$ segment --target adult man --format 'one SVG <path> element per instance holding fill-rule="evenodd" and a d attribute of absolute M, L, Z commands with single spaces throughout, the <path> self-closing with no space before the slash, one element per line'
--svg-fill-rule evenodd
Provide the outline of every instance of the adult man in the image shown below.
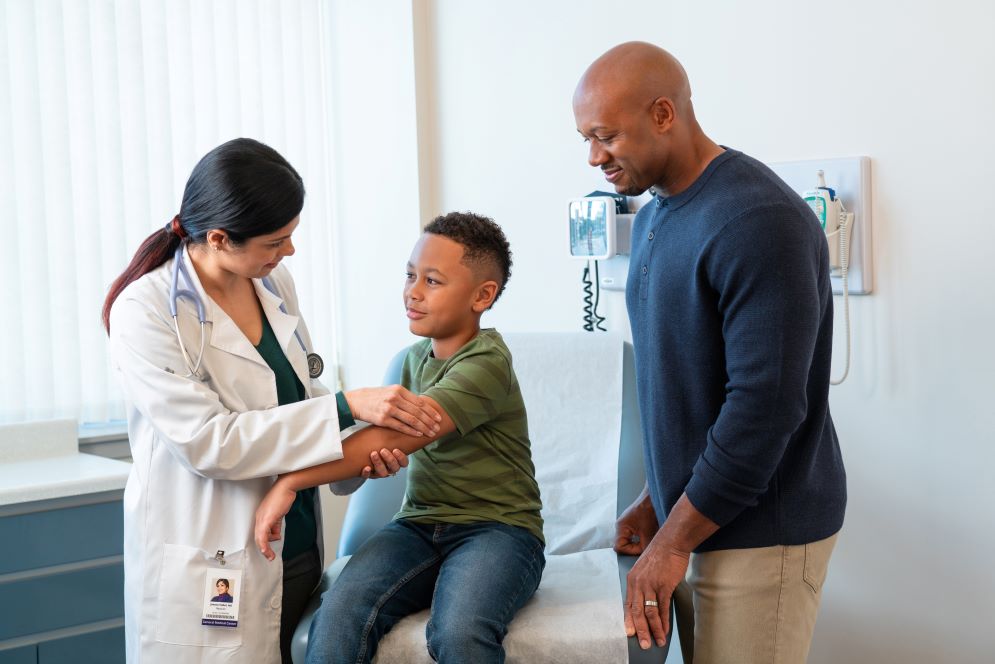
<path fill-rule="evenodd" d="M 646 649 L 652 638 L 661 646 L 669 632 L 669 604 L 673 596 L 687 662 L 803 662 L 807 655 L 828 562 L 846 507 L 845 473 L 827 401 L 832 343 L 832 301 L 826 238 L 804 202 L 759 161 L 710 141 L 695 119 L 688 80 L 681 64 L 666 51 L 646 43 L 626 43 L 612 49 L 589 66 L 572 99 L 578 130 L 590 144 L 589 164 L 600 168 L 619 193 L 636 196 L 653 187 L 656 198 L 636 215 L 626 297 L 636 356 L 637 383 L 646 445 L 647 489 L 618 521 L 616 550 L 641 556 L 629 575 L 626 629 Z"/>

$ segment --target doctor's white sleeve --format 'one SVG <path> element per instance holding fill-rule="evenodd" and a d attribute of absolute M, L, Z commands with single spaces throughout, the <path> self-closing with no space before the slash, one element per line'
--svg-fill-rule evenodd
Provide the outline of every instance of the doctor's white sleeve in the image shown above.
<path fill-rule="evenodd" d="M 125 396 L 143 417 L 147 418 L 159 439 L 177 459 L 193 473 L 214 479 L 236 480 L 272 476 L 343 458 L 335 397 L 327 395 L 269 409 L 235 412 L 228 409 L 213 389 L 195 378 L 183 378 L 186 365 L 179 349 L 171 319 L 167 320 L 147 305 L 123 294 L 112 308 L 110 341 L 112 358 L 122 378 Z M 238 380 L 236 375 L 222 379 Z"/>

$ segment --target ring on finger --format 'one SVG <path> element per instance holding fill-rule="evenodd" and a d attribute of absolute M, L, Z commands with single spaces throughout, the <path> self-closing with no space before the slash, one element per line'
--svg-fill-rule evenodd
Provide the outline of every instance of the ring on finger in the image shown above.
<path fill-rule="evenodd" d="M 658 607 L 659 605 L 657 601 L 655 600 L 645 600 L 643 604 L 647 607 Z"/>

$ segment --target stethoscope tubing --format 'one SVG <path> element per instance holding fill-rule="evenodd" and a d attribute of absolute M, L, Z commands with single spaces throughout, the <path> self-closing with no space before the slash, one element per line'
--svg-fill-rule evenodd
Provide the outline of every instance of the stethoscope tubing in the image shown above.
<path fill-rule="evenodd" d="M 189 373 L 185 377 L 195 377 L 203 360 L 206 342 L 206 315 L 203 301 L 193 289 L 193 282 L 183 262 L 183 246 L 176 248 L 171 278 L 169 301 L 169 308 L 174 324 L 174 329 L 179 346 Z M 177 302 L 181 297 L 191 301 L 196 309 L 201 332 L 200 347 L 196 363 L 191 360 L 179 331 Z M 319 355 L 308 351 L 299 331 L 295 328 L 294 333 L 307 359 L 310 378 L 317 378 L 323 371 L 323 362 Z M 264 277 L 261 281 L 270 292 L 279 297 L 279 294 L 268 277 Z M 181 274 L 189 288 L 183 289 L 179 288 L 179 278 Z M 284 314 L 288 314 L 285 304 L 281 302 L 280 309 Z"/>
<path fill-rule="evenodd" d="M 187 368 L 189 372 L 185 378 L 196 377 L 203 359 L 206 341 L 206 315 L 203 301 L 192 288 L 192 281 L 183 262 L 183 245 L 176 249 L 171 279 L 169 303 L 170 313 L 173 319 L 176 337 Z M 200 329 L 200 349 L 195 365 L 191 360 L 179 331 L 177 302 L 181 298 L 185 298 L 191 301 L 196 308 Z M 186 289 L 179 289 L 179 277 L 181 273 L 190 288 Z"/>

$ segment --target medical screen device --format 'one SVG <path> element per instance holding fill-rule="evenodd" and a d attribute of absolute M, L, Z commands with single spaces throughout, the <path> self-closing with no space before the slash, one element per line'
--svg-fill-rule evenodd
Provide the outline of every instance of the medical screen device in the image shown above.
<path fill-rule="evenodd" d="M 569 201 L 569 245 L 571 257 L 587 260 L 603 260 L 616 256 L 616 205 L 614 199 L 606 196 L 586 197 Z"/>
<path fill-rule="evenodd" d="M 624 280 L 612 275 L 601 277 L 599 263 L 605 260 L 607 268 L 620 260 L 624 263 L 617 272 L 623 274 L 627 271 L 627 256 L 631 249 L 631 228 L 634 215 L 629 213 L 628 199 L 624 195 L 595 191 L 584 197 L 568 200 L 569 257 L 586 261 L 582 276 L 583 292 L 583 329 L 587 331 L 607 331 L 604 326 L 605 318 L 598 313 L 601 286 L 615 290 L 624 290 Z M 620 257 L 616 262 L 610 259 Z"/>

